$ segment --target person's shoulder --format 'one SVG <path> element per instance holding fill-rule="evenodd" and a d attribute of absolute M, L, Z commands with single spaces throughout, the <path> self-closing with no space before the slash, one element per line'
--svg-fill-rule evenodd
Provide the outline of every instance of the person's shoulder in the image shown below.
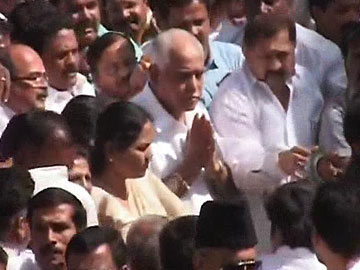
<path fill-rule="evenodd" d="M 341 57 L 341 52 L 339 47 L 334 43 L 328 39 L 321 35 L 315 31 L 307 28 L 299 24 L 296 24 L 297 43 L 298 42 L 302 43 L 302 44 L 311 49 L 316 50 L 322 53 L 323 54 L 327 54 L 327 55 L 331 54 L 331 53 Z"/>
<path fill-rule="evenodd" d="M 238 58 L 243 59 L 244 57 L 241 47 L 235 44 L 219 41 L 210 41 L 210 47 L 214 55 L 218 55 L 221 57 L 226 58 L 226 60 L 231 61 L 238 61 L 237 57 Z"/>

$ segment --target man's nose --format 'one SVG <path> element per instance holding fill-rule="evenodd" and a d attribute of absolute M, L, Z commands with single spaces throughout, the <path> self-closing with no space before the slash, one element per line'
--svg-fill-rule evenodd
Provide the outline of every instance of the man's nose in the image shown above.
<path fill-rule="evenodd" d="M 78 67 L 79 63 L 79 57 L 77 53 L 70 53 L 67 58 L 66 64 L 67 66 L 72 68 L 77 67 Z"/>
<path fill-rule="evenodd" d="M 190 28 L 189 26 L 189 32 L 191 33 L 196 37 L 198 37 L 200 30 L 199 26 L 194 26 L 193 24 Z"/>
<path fill-rule="evenodd" d="M 50 228 L 48 231 L 47 239 L 49 243 L 54 244 L 57 242 L 57 236 L 55 232 L 54 234 L 54 231 Z"/>
<path fill-rule="evenodd" d="M 88 10 L 90 9 L 84 8 L 80 14 L 81 14 L 82 21 L 83 20 L 87 20 L 91 18 L 91 12 Z"/>
<path fill-rule="evenodd" d="M 278 71 L 282 69 L 284 65 L 279 59 L 275 58 L 274 58 L 269 67 L 270 70 L 273 71 L 277 72 Z"/>

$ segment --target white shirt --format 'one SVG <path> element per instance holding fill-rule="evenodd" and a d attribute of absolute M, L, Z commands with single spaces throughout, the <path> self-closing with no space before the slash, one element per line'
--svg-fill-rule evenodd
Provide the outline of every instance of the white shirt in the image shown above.
<path fill-rule="evenodd" d="M 360 270 L 360 258 L 353 260 L 348 264 L 347 269 L 350 270 Z"/>
<path fill-rule="evenodd" d="M 7 125 L 11 119 L 15 114 L 16 113 L 5 104 L 0 104 L 0 136 L 1 136 L 7 126 Z"/>
<path fill-rule="evenodd" d="M 339 98 L 333 98 L 326 101 L 322 115 L 321 126 L 319 136 L 320 144 L 320 148 L 325 150 L 328 152 L 333 152 L 337 154 L 342 157 L 351 157 L 351 148 L 347 142 L 344 136 L 343 120 L 344 120 L 345 111 L 344 106 L 345 108 L 345 98 L 337 97 Z"/>
<path fill-rule="evenodd" d="M 282 246 L 277 249 L 274 253 L 262 256 L 259 258 L 262 262 L 262 270 L 326 270 L 325 265 L 321 264 L 317 258 L 315 254 L 306 248 L 298 248 L 292 249 L 287 246 Z"/>
<path fill-rule="evenodd" d="M 278 155 L 281 151 L 288 150 L 294 146 L 311 147 L 317 145 L 317 136 L 320 117 L 323 107 L 323 97 L 317 83 L 305 68 L 296 65 L 296 74 L 286 83 L 291 93 L 287 113 L 267 84 L 255 79 L 246 63 L 241 70 L 232 73 L 224 82 L 215 96 L 210 111 L 210 115 L 218 135 L 223 138 L 220 145 L 225 160 L 232 170 L 235 183 L 240 188 L 261 189 L 265 187 L 261 176 L 258 183 L 251 178 L 256 175 L 265 174 L 266 183 L 278 184 L 289 179 L 278 166 Z"/>
<path fill-rule="evenodd" d="M 176 120 L 167 112 L 159 102 L 153 93 L 148 84 L 147 84 L 142 92 L 130 100 L 145 109 L 152 116 L 154 126 L 157 132 L 157 136 L 152 144 L 153 157 L 150 163 L 150 168 L 155 175 L 162 179 L 172 174 L 184 160 L 184 151 L 187 134 L 191 128 L 193 120 L 196 114 L 207 116 L 207 112 L 204 106 L 199 102 L 194 110 L 185 113 L 185 123 Z M 198 213 L 202 204 L 208 200 L 212 200 L 203 178 L 201 177 L 193 183 L 188 193 L 182 199 L 187 203 L 189 203 L 191 208 L 195 210 L 194 214 Z"/>
<path fill-rule="evenodd" d="M 86 77 L 78 73 L 77 76 L 77 80 L 75 85 L 69 89 L 65 91 L 60 91 L 54 88 L 49 85 L 48 90 L 48 96 L 46 99 L 45 104 L 46 110 L 54 111 L 60 114 L 63 110 L 69 101 L 74 97 L 80 95 L 84 95 L 95 96 L 95 91 L 92 85 L 87 81 Z"/>
<path fill-rule="evenodd" d="M 343 95 L 347 86 L 347 80 L 343 58 L 339 47 L 334 43 L 312 30 L 306 28 L 296 23 L 296 44 L 295 55 L 296 64 L 306 67 L 318 81 L 325 98 Z M 242 46 L 245 29 L 245 25 L 242 27 L 237 27 L 233 26 L 225 27 L 220 33 L 217 40 L 221 41 L 234 43 Z"/>
<path fill-rule="evenodd" d="M 49 167 L 45 167 L 37 168 L 29 170 L 31 176 L 35 183 L 34 194 L 35 195 L 41 191 L 50 188 L 60 188 L 70 193 L 76 197 L 82 204 L 86 211 L 87 215 L 87 226 L 93 226 L 98 225 L 98 220 L 96 208 L 95 204 L 89 193 L 81 186 L 77 184 L 73 183 L 69 181 L 68 170 L 66 166 L 51 166 Z"/>
<path fill-rule="evenodd" d="M 31 250 L 27 249 L 25 251 L 21 252 L 19 256 L 9 258 L 7 268 L 7 270 L 40 270 L 40 267 L 37 265 L 34 253 Z"/>

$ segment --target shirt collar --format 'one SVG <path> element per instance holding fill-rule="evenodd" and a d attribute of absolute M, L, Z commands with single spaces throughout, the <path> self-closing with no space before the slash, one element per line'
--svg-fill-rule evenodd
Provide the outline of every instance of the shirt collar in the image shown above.
<path fill-rule="evenodd" d="M 217 49 L 214 45 L 213 41 L 209 40 L 209 58 L 206 65 L 206 70 L 208 70 L 217 69 L 219 66 L 218 60 L 216 59 L 219 59 L 219 53 Z"/>

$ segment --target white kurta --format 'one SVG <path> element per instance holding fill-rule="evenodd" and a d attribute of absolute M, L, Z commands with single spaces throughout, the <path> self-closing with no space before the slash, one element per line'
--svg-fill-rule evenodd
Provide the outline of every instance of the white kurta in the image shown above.
<path fill-rule="evenodd" d="M 152 144 L 153 157 L 150 163 L 150 169 L 155 175 L 162 179 L 172 174 L 180 165 L 184 159 L 184 153 L 187 133 L 191 128 L 193 120 L 196 114 L 209 116 L 204 106 L 199 102 L 194 110 L 185 113 L 185 123 L 176 120 L 167 112 L 159 102 L 153 93 L 148 84 L 147 84 L 142 92 L 130 100 L 143 108 L 152 116 L 154 126 L 157 132 L 157 136 Z M 198 213 L 202 204 L 208 200 L 212 200 L 205 182 L 201 176 L 200 178 L 193 183 L 188 193 L 183 197 L 183 201 L 189 204 L 190 208 L 194 210 L 194 213 Z"/>
<path fill-rule="evenodd" d="M 326 270 L 325 265 L 321 264 L 317 258 L 315 254 L 308 249 L 304 248 L 296 248 L 292 249 L 287 246 L 282 246 L 277 249 L 274 253 L 262 256 L 259 258 L 262 262 L 262 270 L 311 270 Z"/>
<path fill-rule="evenodd" d="M 48 88 L 48 96 L 46 99 L 45 104 L 46 110 L 54 111 L 60 114 L 63 110 L 69 101 L 76 96 L 80 95 L 84 95 L 95 96 L 95 90 L 91 84 L 87 81 L 86 77 L 78 73 L 77 76 L 77 81 L 75 85 L 69 89 L 65 91 L 60 91 L 50 86 Z"/>
<path fill-rule="evenodd" d="M 223 138 L 221 145 L 225 160 L 233 171 L 234 180 L 237 186 L 244 189 L 253 188 L 261 190 L 267 185 L 260 181 L 256 187 L 251 182 L 255 174 L 265 174 L 265 180 L 270 184 L 272 180 L 279 184 L 288 178 L 278 166 L 278 155 L 281 151 L 288 150 L 294 146 L 300 146 L 310 148 L 317 145 L 317 137 L 320 118 L 323 107 L 323 97 L 315 81 L 305 68 L 296 65 L 296 75 L 289 80 L 287 85 L 290 90 L 290 98 L 287 113 L 283 108 L 279 101 L 266 84 L 255 79 L 246 63 L 242 69 L 232 74 L 226 79 L 215 97 L 210 110 L 211 119 L 219 136 Z"/>
<path fill-rule="evenodd" d="M 5 104 L 0 104 L 0 136 L 1 136 L 5 129 L 7 125 L 11 119 L 15 114 L 16 113 Z"/>

